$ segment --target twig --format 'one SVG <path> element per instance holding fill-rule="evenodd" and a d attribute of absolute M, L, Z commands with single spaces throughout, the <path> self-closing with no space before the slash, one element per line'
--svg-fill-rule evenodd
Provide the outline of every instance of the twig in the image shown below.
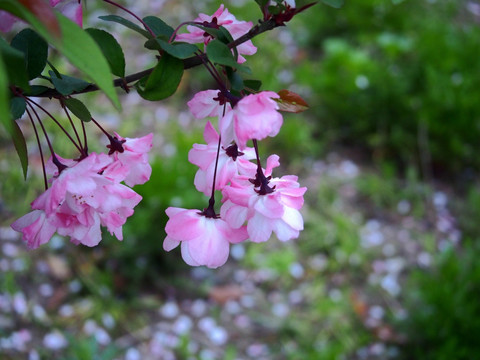
<path fill-rule="evenodd" d="M 234 41 L 228 44 L 228 48 L 232 48 L 250 40 L 262 33 L 269 31 L 279 26 L 274 19 L 270 19 L 255 26 L 247 33 Z M 132 74 L 122 78 L 115 79 L 113 83 L 115 87 L 121 87 L 129 83 L 135 82 L 148 75 L 152 72 L 154 68 L 150 68 L 137 73 Z M 200 65 L 206 60 L 201 58 L 206 56 L 204 55 L 197 55 L 183 60 L 184 69 L 189 69 Z M 28 95 L 28 97 L 54 98 L 63 96 L 55 89 L 50 89 L 38 95 Z M 73 95 L 91 92 L 99 90 L 97 85 L 92 83 L 82 90 L 71 94 Z"/>

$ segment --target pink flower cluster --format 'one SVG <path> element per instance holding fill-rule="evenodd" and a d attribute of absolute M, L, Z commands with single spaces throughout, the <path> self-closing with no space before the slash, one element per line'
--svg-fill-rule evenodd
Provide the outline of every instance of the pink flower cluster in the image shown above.
<path fill-rule="evenodd" d="M 218 29 L 221 25 L 229 32 L 234 40 L 246 34 L 253 26 L 252 22 L 240 21 L 235 18 L 222 4 L 216 12 L 212 15 L 201 14 L 193 21 L 202 24 L 206 27 L 216 28 Z M 188 25 L 187 29 L 189 33 L 177 35 L 175 40 L 194 44 L 203 43 L 206 45 L 214 38 L 199 27 Z M 246 61 L 242 55 L 252 55 L 256 53 L 257 49 L 250 40 L 241 44 L 237 47 L 238 55 L 238 63 L 242 63 Z"/>
<path fill-rule="evenodd" d="M 83 23 L 83 12 L 81 2 L 80 0 L 50 0 L 50 5 L 61 12 L 65 16 L 76 23 L 81 27 Z M 11 14 L 5 11 L 0 11 L 0 31 L 4 32 L 8 32 L 12 27 L 19 19 Z"/>
<path fill-rule="evenodd" d="M 188 104 L 193 115 L 199 119 L 209 116 L 219 116 L 220 135 L 209 121 L 205 126 L 204 137 L 207 144 L 194 144 L 189 153 L 189 161 L 199 167 L 194 182 L 197 189 L 207 195 L 212 195 L 213 188 L 222 192 L 222 204 L 219 215 L 215 213 L 212 205 L 203 211 L 174 208 L 168 208 L 166 212 L 169 218 L 166 228 L 167 236 L 163 243 L 164 250 L 169 251 L 181 244 L 181 254 L 186 263 L 193 266 L 204 265 L 211 268 L 219 267 L 227 261 L 230 244 L 244 241 L 248 239 L 254 242 L 266 242 L 274 232 L 279 240 L 286 241 L 298 237 L 303 227 L 303 219 L 299 211 L 303 205 L 303 196 L 306 191 L 306 187 L 300 187 L 296 176 L 284 176 L 280 178 L 272 178 L 272 170 L 279 165 L 279 157 L 273 154 L 268 158 L 265 169 L 250 161 L 255 159 L 259 161 L 256 150 L 247 146 L 248 140 L 259 140 L 278 134 L 283 122 L 278 106 L 274 99 L 280 97 L 275 92 L 266 91 L 246 96 L 237 101 L 233 108 L 227 103 L 222 106 L 219 101 L 223 96 L 218 90 L 207 90 L 196 94 Z"/>
<path fill-rule="evenodd" d="M 134 213 L 134 207 L 141 201 L 141 196 L 126 185 L 121 184 L 122 181 L 131 186 L 144 183 L 149 179 L 151 172 L 147 153 L 152 145 L 153 133 L 141 138 L 133 139 L 117 137 L 112 139 L 122 146 L 110 152 L 110 155 L 93 153 L 79 161 L 61 158 L 57 155 L 49 160 L 46 167 L 47 173 L 51 176 L 49 188 L 31 203 L 33 211 L 23 216 L 12 224 L 13 229 L 23 234 L 23 239 L 29 248 L 34 249 L 48 242 L 56 231 L 61 236 L 69 236 L 72 243 L 95 247 L 101 240 L 101 226 L 105 226 L 110 233 L 115 235 L 119 240 L 123 240 L 122 227 L 128 217 Z"/>

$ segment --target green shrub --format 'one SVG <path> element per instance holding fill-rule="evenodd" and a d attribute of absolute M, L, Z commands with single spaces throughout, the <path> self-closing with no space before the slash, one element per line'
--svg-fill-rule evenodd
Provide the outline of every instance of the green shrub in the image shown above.
<path fill-rule="evenodd" d="M 480 249 L 478 244 L 467 243 L 462 252 L 456 253 L 453 249 L 445 252 L 431 271 L 414 271 L 409 280 L 406 300 L 408 317 L 401 323 L 400 327 L 407 336 L 407 342 L 401 349 L 401 358 L 408 359 L 440 360 L 461 359 L 476 359 L 480 351 L 480 343 L 477 338 L 480 330 L 480 304 L 477 297 L 480 292 L 480 264 L 478 260 Z"/>
<path fill-rule="evenodd" d="M 304 15 L 304 23 L 295 23 L 299 40 L 310 47 L 310 55 L 296 70 L 296 81 L 311 86 L 317 130 L 317 136 L 335 143 L 360 146 L 371 151 L 375 158 L 392 159 L 401 165 L 413 164 L 420 167 L 422 161 L 441 174 L 457 172 L 470 168 L 480 170 L 480 159 L 475 152 L 480 134 L 480 65 L 478 61 L 480 29 L 471 14 L 465 8 L 465 3 L 449 0 L 432 2 L 426 1 L 389 1 L 366 0 L 358 2 L 349 2 L 340 10 L 318 5 Z"/>

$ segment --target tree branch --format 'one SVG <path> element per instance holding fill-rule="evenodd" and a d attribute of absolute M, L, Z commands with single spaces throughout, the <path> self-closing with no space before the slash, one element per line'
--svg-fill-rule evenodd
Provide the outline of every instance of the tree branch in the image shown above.
<path fill-rule="evenodd" d="M 232 42 L 228 44 L 228 48 L 232 48 L 248 41 L 260 34 L 264 32 L 269 31 L 281 25 L 276 24 L 275 20 L 272 18 L 253 27 L 249 32 Z M 149 75 L 153 70 L 155 68 L 151 68 L 129 75 L 124 78 L 118 78 L 114 80 L 114 87 L 124 87 L 128 84 L 139 80 L 144 77 Z M 197 55 L 183 60 L 184 65 L 184 69 L 189 69 L 198 66 L 202 64 L 202 56 L 205 57 L 205 55 Z M 63 96 L 55 89 L 50 89 L 38 95 L 27 95 L 30 97 L 44 97 L 53 98 Z M 72 95 L 82 94 L 99 90 L 97 85 L 92 83 L 81 91 L 72 93 Z"/>

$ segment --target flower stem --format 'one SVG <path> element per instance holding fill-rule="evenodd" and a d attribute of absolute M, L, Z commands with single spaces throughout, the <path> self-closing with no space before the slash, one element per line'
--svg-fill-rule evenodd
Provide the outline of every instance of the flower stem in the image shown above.
<path fill-rule="evenodd" d="M 216 180 L 218 165 L 219 157 L 221 142 L 221 137 L 219 137 L 219 139 L 217 149 L 217 153 L 215 163 L 214 174 L 213 179 L 211 196 L 209 200 L 209 206 L 203 210 L 202 215 L 206 216 L 208 218 L 217 218 L 220 216 L 219 215 L 215 213 L 214 207 L 215 201 L 215 188 Z"/>
<path fill-rule="evenodd" d="M 257 168 L 258 169 L 262 169 L 261 164 L 260 158 L 259 155 L 258 144 L 256 139 L 254 139 L 252 140 L 254 147 L 256 156 Z"/>
<path fill-rule="evenodd" d="M 66 130 L 53 116 L 53 115 L 40 105 L 27 97 L 23 97 L 28 103 L 33 104 L 39 108 L 56 123 L 78 150 L 79 150 L 80 154 L 82 154 L 82 150 L 81 148 L 70 135 Z"/>
<path fill-rule="evenodd" d="M 251 180 L 255 187 L 259 187 L 259 189 L 255 191 L 260 195 L 265 195 L 274 192 L 275 186 L 273 188 L 268 185 L 272 176 L 266 177 L 263 171 L 260 160 L 258 148 L 258 144 L 256 139 L 252 139 L 254 145 L 256 156 L 257 166 L 257 170 L 255 179 Z"/>
<path fill-rule="evenodd" d="M 47 142 L 49 149 L 51 153 L 53 163 L 57 166 L 58 170 L 59 175 L 60 174 L 62 170 L 63 170 L 68 167 L 66 166 L 59 161 L 55 154 L 54 150 L 42 121 L 41 120 L 38 114 L 32 104 L 27 102 L 28 106 L 30 106 L 30 107 L 32 111 L 35 115 L 41 127 Z"/>
<path fill-rule="evenodd" d="M 113 137 L 97 122 L 94 118 L 91 119 L 96 125 L 108 138 L 109 140 Z"/>
<path fill-rule="evenodd" d="M 26 111 L 31 123 L 34 130 L 41 159 L 44 182 L 45 190 L 49 189 L 48 188 L 48 183 L 46 173 L 45 162 L 41 145 L 37 129 L 32 117 L 32 116 L 28 108 L 26 108 Z"/>
<path fill-rule="evenodd" d="M 79 135 L 68 111 L 64 103 L 61 100 L 61 106 L 62 106 L 73 129 L 75 134 L 78 141 L 78 143 L 81 149 L 81 155 L 82 157 L 86 157 L 87 155 L 85 149 L 82 145 Z"/>
<path fill-rule="evenodd" d="M 219 86 L 219 87 L 223 94 L 224 92 L 228 92 L 226 86 L 222 80 L 220 75 L 213 64 L 210 61 L 205 55 L 206 54 L 199 50 L 198 52 L 202 62 L 205 67 Z"/>
<path fill-rule="evenodd" d="M 84 150 L 87 155 L 88 153 L 88 148 L 87 137 L 84 121 L 81 121 L 82 128 L 84 140 Z"/>
<path fill-rule="evenodd" d="M 124 11 L 128 13 L 137 19 L 154 38 L 156 37 L 155 33 L 152 30 L 143 20 L 134 13 L 121 5 L 113 1 L 109 0 L 103 0 L 103 1 L 108 3 L 119 8 Z"/>

